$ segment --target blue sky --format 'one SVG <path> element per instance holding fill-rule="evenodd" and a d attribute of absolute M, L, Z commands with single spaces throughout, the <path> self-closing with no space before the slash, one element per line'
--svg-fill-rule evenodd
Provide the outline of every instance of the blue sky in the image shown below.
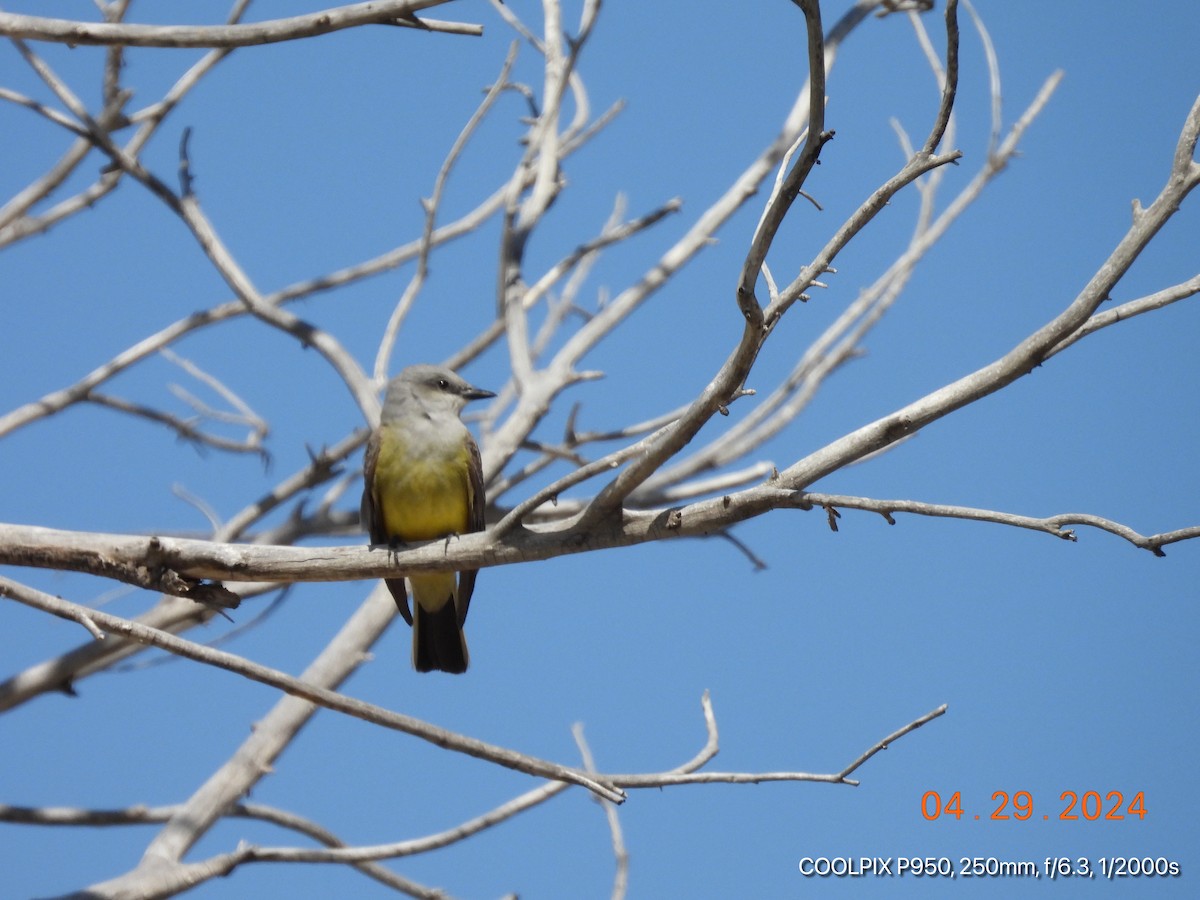
<path fill-rule="evenodd" d="M 688 760 L 704 742 L 700 695 L 710 690 L 722 735 L 717 771 L 837 771 L 886 734 L 945 702 L 950 712 L 867 762 L 857 788 L 819 784 L 712 785 L 634 792 L 621 809 L 632 897 L 930 896 L 948 880 L 803 878 L 796 866 L 805 857 L 973 857 L 1042 863 L 1047 857 L 1162 857 L 1182 865 L 1182 878 L 1121 880 L 1121 895 L 1194 896 L 1200 782 L 1187 754 L 1197 743 L 1200 545 L 1179 543 L 1158 559 L 1108 534 L 1081 528 L 1077 544 L 1000 526 L 845 511 L 834 534 L 820 512 L 778 511 L 736 527 L 735 535 L 769 566 L 758 572 L 724 540 L 675 542 L 481 571 L 467 626 L 473 670 L 459 680 L 411 672 L 408 629 L 397 623 L 345 689 L 350 694 L 510 748 L 575 764 L 571 724 L 581 722 L 602 771 L 663 771 Z M 1066 77 L 1009 168 L 926 259 L 859 359 L 828 381 L 809 410 L 753 458 L 784 464 L 994 359 L 1069 304 L 1130 224 L 1130 202 L 1160 191 L 1198 82 L 1190 60 L 1200 33 L 1185 4 L 977 2 L 1000 56 L 1007 127 L 1056 68 Z M 209 76 L 148 147 L 146 164 L 173 180 L 178 132 L 190 125 L 197 194 L 225 241 L 263 292 L 372 257 L 414 236 L 440 161 L 506 54 L 512 34 L 484 3 L 461 2 L 435 15 L 484 23 L 482 39 L 372 29 L 238 52 Z M 1087 511 L 1151 534 L 1200 523 L 1196 401 L 1200 309 L 1193 300 L 1095 334 L 1004 391 L 931 425 L 895 451 L 830 476 L 813 490 L 983 507 L 1034 516 Z M 602 258 L 580 299 L 591 305 L 635 280 L 773 137 L 804 76 L 802 16 L 791 3 L 632 3 L 608 2 L 580 66 L 595 109 L 628 100 L 616 122 L 565 165 L 569 185 L 530 247 L 529 269 L 539 272 L 598 231 L 619 190 L 637 215 L 679 195 L 685 211 Z M 75 408 L 0 440 L 0 521 L 109 532 L 203 532 L 206 518 L 172 491 L 178 485 L 226 518 L 362 422 L 349 394 L 318 355 L 250 319 L 190 336 L 174 349 L 224 378 L 271 421 L 272 463 L 193 450 L 164 429 L 101 409 Z M 132 182 L 84 214 L 0 254 L 0 414 L 74 381 L 152 331 L 230 296 L 178 219 Z M 85 679 L 76 698 L 49 695 L 3 715 L 0 803 L 107 807 L 181 802 L 226 758 L 276 699 L 272 690 L 183 660 Z M 533 787 L 529 778 L 322 712 L 251 797 L 310 816 L 350 842 L 379 843 L 446 829 Z M 741 332 L 732 290 L 761 199 L 730 220 L 714 245 L 584 361 L 607 376 L 569 392 L 538 434 L 552 440 L 576 400 L 583 428 L 606 429 L 680 405 L 709 382 Z M 936 88 L 904 18 L 868 21 L 845 45 L 829 80 L 827 125 L 838 132 L 806 187 L 825 209 L 798 204 L 770 258 L 778 279 L 796 272 L 872 189 L 903 163 L 889 116 L 919 141 L 937 104 Z M 607 897 L 614 866 L 601 810 L 574 789 L 479 838 L 391 866 L 459 897 Z M 444 359 L 484 327 L 494 311 L 496 223 L 434 255 L 428 285 L 399 339 L 397 363 Z M 132 868 L 153 831 L 0 827 L 0 854 L 6 896 L 61 894 Z M 886 268 L 910 234 L 916 200 L 903 193 L 840 258 L 829 288 L 787 314 L 748 382 L 769 391 L 816 334 Z M 299 585 L 267 620 L 226 649 L 298 673 L 363 599 L 367 583 Z M 334 333 L 368 367 L 408 268 L 297 304 L 296 313 Z M 191 896 L 385 896 L 384 888 L 342 867 L 257 865 L 199 887 Z M 463 213 L 496 187 L 519 157 L 521 102 L 505 97 L 450 180 L 445 216 Z M 1196 275 L 1200 198 L 1192 197 L 1113 293 L 1120 303 Z M 965 155 L 942 189 L 944 204 L 984 160 L 990 121 L 982 46 L 964 15 L 957 146 Z M 65 134 L 24 110 L 0 103 L 5 200 L 66 150 Z M 79 627 L 0 602 L 2 678 L 85 642 Z M 119 615 L 136 616 L 155 598 L 82 577 L 4 568 L 4 575 Z M 158 97 L 199 53 L 145 49 L 128 54 L 134 107 Z M 110 392 L 181 411 L 167 383 L 200 390 L 168 362 L 154 358 L 115 379 Z M 1145 793 L 1145 819 L 1059 821 L 1066 791 Z M 94 108 L 99 50 L 37 48 Z M 299 837 L 236 820 L 215 828 L 189 858 L 230 850 L 241 840 L 291 846 Z M 133 4 L 136 21 L 219 21 L 223 4 Z M 11 48 L 0 53 L 0 85 L 52 101 Z M 996 791 L 1033 795 L 1032 820 L 989 821 Z M 961 793 L 964 817 L 926 822 L 919 806 L 926 792 Z M 508 369 L 501 351 L 463 371 L 477 385 L 499 389 Z M 985 878 L 972 890 L 998 897 L 1038 890 L 1015 878 Z M 91 4 L 8 4 L 7 11 L 90 15 Z M 514 78 L 538 84 L 538 58 L 522 46 Z M 296 13 L 297 5 L 259 1 L 251 19 Z M 1056 883 L 1056 896 L 1092 896 L 1103 887 Z M 94 159 L 70 186 L 85 186 L 101 164 Z M 751 397 L 731 406 L 731 423 L 753 408 Z M 535 3 L 511 5 L 539 28 Z M 926 23 L 942 47 L 940 9 Z M 823 4 L 827 24 L 849 4 Z M 338 506 L 358 505 L 354 483 Z"/>

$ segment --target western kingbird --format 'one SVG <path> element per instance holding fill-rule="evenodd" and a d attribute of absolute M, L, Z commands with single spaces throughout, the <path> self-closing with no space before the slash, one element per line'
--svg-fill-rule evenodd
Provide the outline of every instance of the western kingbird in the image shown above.
<path fill-rule="evenodd" d="M 493 397 L 494 393 L 474 387 L 451 370 L 430 365 L 415 365 L 404 369 L 388 383 L 379 426 L 369 439 L 364 462 L 364 491 L 360 513 L 373 544 L 396 545 L 480 531 L 484 528 L 485 496 L 479 448 L 458 415 L 468 401 Z M 469 656 L 462 629 L 475 583 L 476 570 L 413 574 L 409 575 L 414 606 L 410 615 L 403 578 L 384 579 L 403 617 L 413 628 L 413 665 L 417 671 L 466 672 Z"/>

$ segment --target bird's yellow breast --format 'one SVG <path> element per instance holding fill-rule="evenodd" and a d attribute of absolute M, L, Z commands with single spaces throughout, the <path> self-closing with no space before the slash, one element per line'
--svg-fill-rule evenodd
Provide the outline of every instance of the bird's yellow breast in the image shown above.
<path fill-rule="evenodd" d="M 438 453 L 426 446 L 416 455 L 403 435 L 386 429 L 382 435 L 374 476 L 375 499 L 388 535 L 403 541 L 429 540 L 452 534 L 467 533 L 470 519 L 470 488 L 468 474 L 468 453 L 465 443 Z"/>

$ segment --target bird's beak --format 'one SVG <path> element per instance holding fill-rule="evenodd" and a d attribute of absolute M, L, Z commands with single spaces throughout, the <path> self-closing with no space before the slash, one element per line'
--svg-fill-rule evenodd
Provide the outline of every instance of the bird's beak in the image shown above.
<path fill-rule="evenodd" d="M 493 392 L 472 386 L 463 391 L 461 395 L 468 401 L 486 399 L 495 397 L 497 395 Z"/>

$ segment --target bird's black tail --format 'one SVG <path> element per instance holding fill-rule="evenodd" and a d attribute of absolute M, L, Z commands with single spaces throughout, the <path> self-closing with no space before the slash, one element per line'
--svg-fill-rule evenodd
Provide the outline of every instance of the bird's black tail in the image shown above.
<path fill-rule="evenodd" d="M 394 579 L 384 579 L 385 583 L 394 599 L 400 614 L 407 624 L 411 626 L 413 622 L 412 616 L 409 608 L 405 582 L 404 578 L 398 578 Z"/>
<path fill-rule="evenodd" d="M 425 610 L 420 603 L 413 603 L 413 662 L 415 670 L 422 672 L 437 670 L 458 674 L 467 670 L 469 660 L 465 637 L 459 623 L 455 604 L 451 598 L 436 611 Z"/>

